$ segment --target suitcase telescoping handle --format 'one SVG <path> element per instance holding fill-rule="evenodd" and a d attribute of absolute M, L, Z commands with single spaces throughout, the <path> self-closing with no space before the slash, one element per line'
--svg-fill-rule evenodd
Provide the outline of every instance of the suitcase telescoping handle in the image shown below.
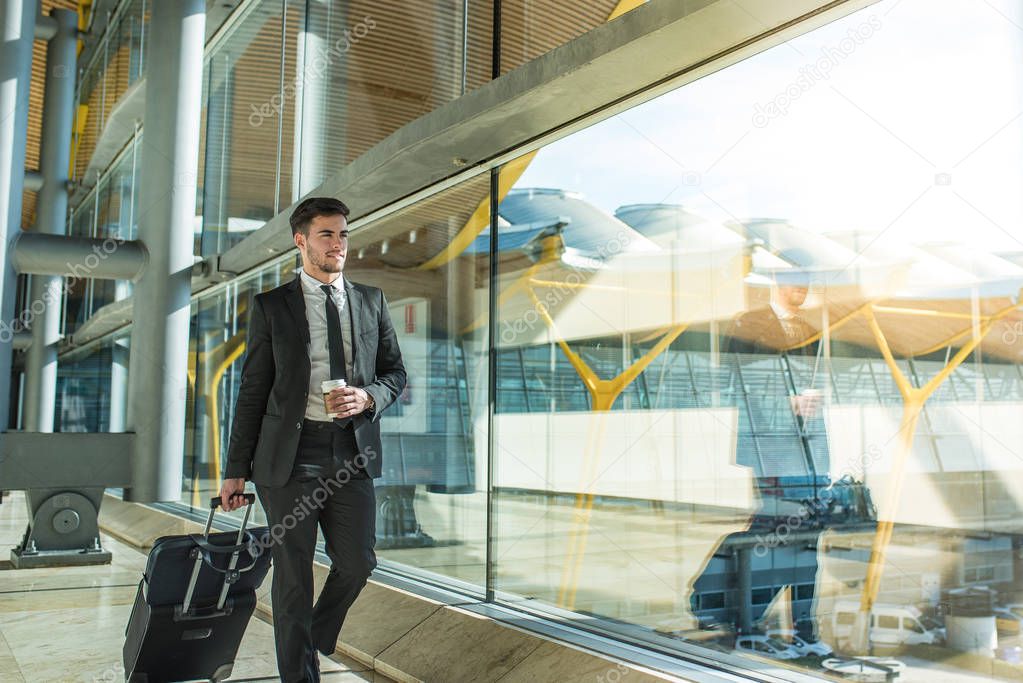
<path fill-rule="evenodd" d="M 188 615 L 201 567 L 204 560 L 202 552 L 197 547 L 195 562 L 182 607 L 182 615 Z M 216 610 L 222 610 L 224 605 L 231 581 L 231 577 L 237 565 L 240 550 L 235 550 L 231 555 L 228 570 L 224 573 L 225 579 L 218 600 Z M 241 546 L 252 507 L 257 497 L 250 493 L 243 494 L 245 502 L 245 511 L 236 541 L 236 546 Z M 208 540 L 216 509 L 221 506 L 222 500 L 220 496 L 210 499 L 210 510 L 203 534 L 203 540 Z"/>
<path fill-rule="evenodd" d="M 211 498 L 210 504 L 210 512 L 208 517 L 204 536 L 208 537 L 211 527 L 216 509 L 222 506 L 222 498 L 219 496 Z M 241 529 L 242 533 L 244 531 L 248 518 L 250 506 L 254 504 L 256 500 L 255 494 L 249 493 L 235 495 L 242 495 L 245 501 L 246 509 Z"/>

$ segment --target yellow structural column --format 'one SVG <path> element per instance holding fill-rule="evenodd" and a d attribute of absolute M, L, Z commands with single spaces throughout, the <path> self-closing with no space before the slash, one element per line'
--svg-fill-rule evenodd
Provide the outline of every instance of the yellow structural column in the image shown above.
<path fill-rule="evenodd" d="M 554 321 L 546 307 L 536 295 L 533 289 L 533 282 L 527 281 L 524 289 L 551 332 L 556 338 L 556 342 L 582 381 L 591 397 L 592 411 L 597 417 L 596 425 L 588 433 L 584 455 L 581 491 L 576 495 L 565 561 L 562 566 L 562 579 L 557 599 L 557 605 L 570 609 L 574 606 L 582 563 L 586 547 L 594 497 L 589 491 L 598 476 L 599 457 L 606 430 L 606 417 L 619 395 L 687 328 L 686 324 L 673 325 L 653 347 L 613 379 L 601 379 L 578 354 L 573 351 L 558 332 Z"/>
<path fill-rule="evenodd" d="M 926 402 L 938 388 L 975 349 L 997 321 L 1017 309 L 1019 305 L 1012 305 L 986 318 L 975 332 L 973 338 L 959 349 L 942 370 L 921 387 L 913 387 L 898 365 L 875 316 L 875 309 L 891 313 L 891 309 L 870 307 L 863 309 L 867 322 L 903 400 L 903 409 L 896 451 L 884 502 L 878 509 L 878 524 L 873 541 L 856 621 L 853 628 L 852 650 L 862 654 L 869 650 L 869 617 L 880 590 L 887 550 L 891 542 L 897 510 L 901 499 L 906 464 L 911 454 L 920 414 Z M 965 335 L 955 335 L 955 339 Z"/>

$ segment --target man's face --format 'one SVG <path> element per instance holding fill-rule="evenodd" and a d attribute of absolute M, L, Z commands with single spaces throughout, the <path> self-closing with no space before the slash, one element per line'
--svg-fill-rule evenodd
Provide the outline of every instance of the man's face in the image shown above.
<path fill-rule="evenodd" d="M 325 274 L 340 273 L 344 267 L 348 246 L 348 230 L 346 218 L 341 214 L 330 216 L 317 216 L 310 222 L 308 238 L 300 232 L 294 235 L 294 240 L 303 257 L 303 263 L 310 274 Z"/>
<path fill-rule="evenodd" d="M 795 308 L 801 307 L 804 303 L 807 297 L 808 292 L 808 288 L 804 286 L 779 286 L 778 289 L 780 298 L 784 304 L 790 307 Z"/>

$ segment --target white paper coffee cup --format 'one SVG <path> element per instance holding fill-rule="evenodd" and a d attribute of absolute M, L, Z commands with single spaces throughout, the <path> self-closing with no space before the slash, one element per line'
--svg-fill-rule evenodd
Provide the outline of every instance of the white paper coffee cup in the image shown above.
<path fill-rule="evenodd" d="M 327 398 L 331 391 L 335 389 L 347 386 L 346 380 L 342 379 L 329 379 L 321 382 L 321 390 L 324 402 L 324 408 L 327 413 L 329 418 L 333 419 L 339 417 L 339 413 L 331 413 L 327 405 Z"/>

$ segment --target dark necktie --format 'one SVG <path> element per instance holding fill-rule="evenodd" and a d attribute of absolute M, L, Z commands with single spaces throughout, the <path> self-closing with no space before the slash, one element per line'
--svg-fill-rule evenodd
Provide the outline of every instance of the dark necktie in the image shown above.
<path fill-rule="evenodd" d="M 334 300 L 334 288 L 330 285 L 320 285 L 326 296 L 325 303 L 325 310 L 327 325 L 327 335 L 330 371 L 330 379 L 347 379 L 344 350 L 342 338 L 340 316 Z M 334 418 L 334 422 L 342 426 L 348 425 L 351 421 L 350 417 Z"/>
<path fill-rule="evenodd" d="M 340 317 L 334 298 L 334 287 L 330 285 L 322 285 L 321 288 L 326 295 L 325 310 L 327 325 L 327 335 L 330 370 L 330 379 L 347 379 L 345 364 L 344 348 L 342 338 Z"/>

